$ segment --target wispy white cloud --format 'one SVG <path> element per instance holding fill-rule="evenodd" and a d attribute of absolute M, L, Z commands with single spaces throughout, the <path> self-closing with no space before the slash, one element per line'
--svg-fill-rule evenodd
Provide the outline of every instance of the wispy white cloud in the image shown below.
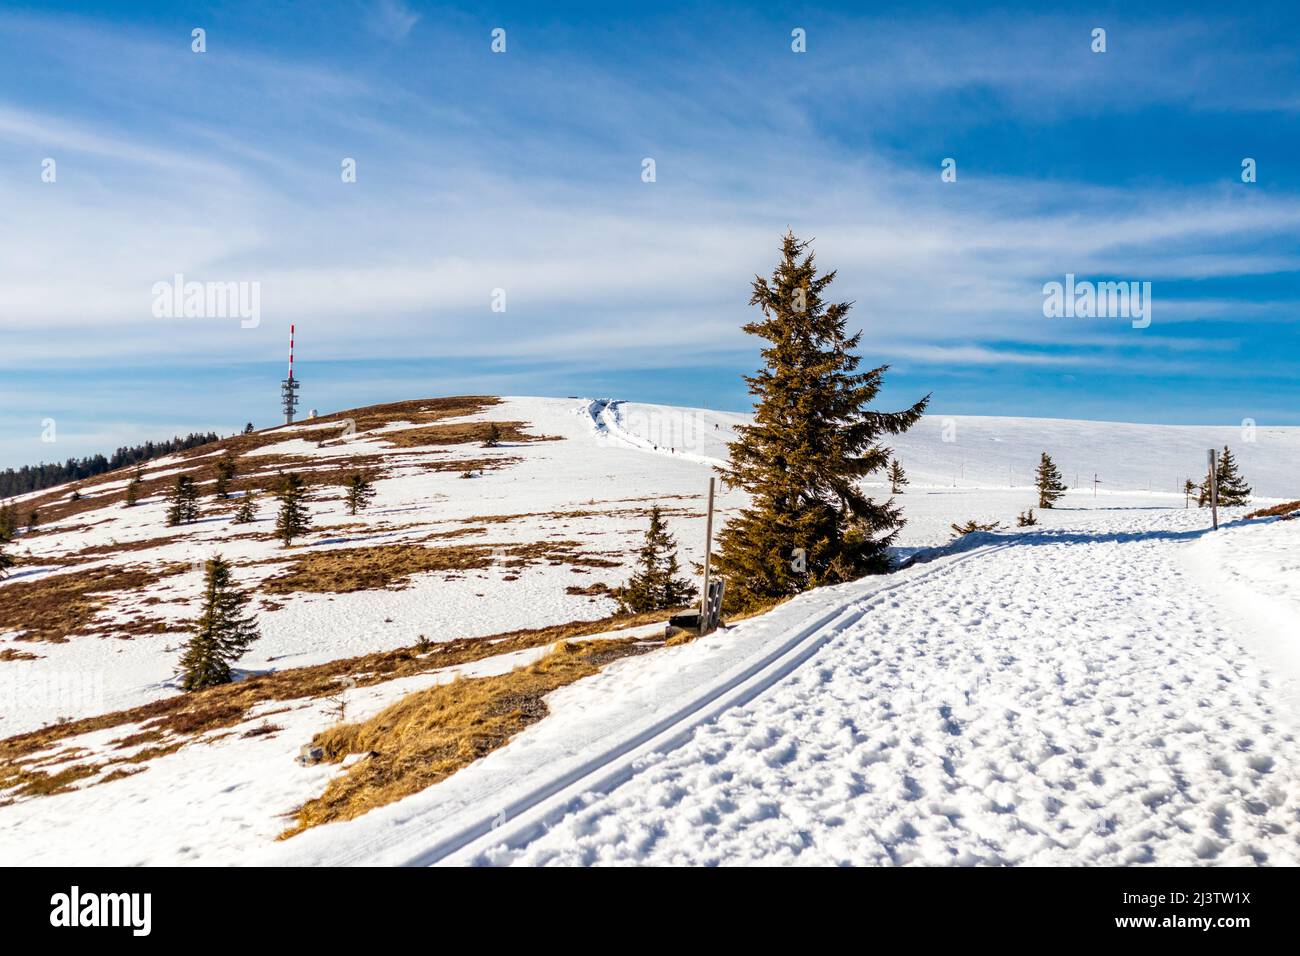
<path fill-rule="evenodd" d="M 198 70 L 168 39 L 24 17 L 38 44 L 60 57 L 77 48 L 84 83 L 118 103 L 133 96 L 157 117 L 151 125 L 132 111 L 92 120 L 54 108 L 0 102 L 0 159 L 27 174 L 0 182 L 0 319 L 10 332 L 3 362 L 39 364 L 99 356 L 246 360 L 279 354 L 283 327 L 294 321 L 318 357 L 449 355 L 630 359 L 674 347 L 741 350 L 749 279 L 770 266 L 783 228 L 817 237 L 820 262 L 840 271 L 837 292 L 857 303 L 853 320 L 902 358 L 996 365 L 1089 365 L 1101 360 L 1082 351 L 1075 357 L 989 346 L 998 341 L 1087 348 L 1099 329 L 1044 320 L 1040 285 L 1067 272 L 1169 281 L 1252 276 L 1297 269 L 1294 244 L 1260 242 L 1300 227 L 1300 199 L 1275 191 L 1266 200 L 1224 190 L 1163 184 L 1105 186 L 1035 177 L 988 177 L 948 189 L 883 148 L 849 152 L 823 135 L 806 101 L 820 89 L 867 90 L 874 102 L 984 86 L 1048 98 L 1066 84 L 1093 90 L 1043 45 L 1048 21 L 1031 20 L 999 33 L 1001 21 L 941 23 L 916 35 L 886 21 L 871 42 L 883 52 L 822 74 L 818 65 L 788 91 L 765 75 L 688 66 L 640 81 L 595 52 L 558 70 L 548 58 L 489 61 L 483 36 L 475 56 L 453 48 L 454 70 L 516 97 L 467 98 L 463 80 L 433 94 L 418 87 L 425 78 L 226 49 Z M 265 324 L 253 331 L 219 320 L 156 320 L 149 313 L 151 286 L 179 272 L 195 279 L 260 281 Z M 368 27 L 397 42 L 411 32 L 419 15 L 395 1 L 357 8 Z M 1157 318 L 1232 317 L 1233 301 L 1197 296 L 1198 304 L 1157 301 Z M 1142 37 L 1145 57 L 1169 57 L 1201 34 Z M 37 163 L 47 149 L 67 156 L 55 186 L 39 182 Z M 1283 304 L 1242 306 L 1260 320 L 1289 321 Z M 358 160 L 357 183 L 341 183 L 338 164 L 347 155 Z M 658 161 L 658 182 L 640 182 L 640 160 L 650 154 Z M 507 290 L 507 312 L 489 310 L 496 288 Z M 988 57 L 993 38 L 1016 56 Z M 180 83 L 188 107 L 177 107 L 169 87 Z M 1169 98 L 1189 82 L 1179 73 L 1170 79 Z M 828 30 L 813 43 L 841 42 Z"/>
<path fill-rule="evenodd" d="M 404 40 L 421 17 L 401 0 L 374 0 L 369 6 L 363 18 L 368 30 L 385 39 L 394 42 Z"/>

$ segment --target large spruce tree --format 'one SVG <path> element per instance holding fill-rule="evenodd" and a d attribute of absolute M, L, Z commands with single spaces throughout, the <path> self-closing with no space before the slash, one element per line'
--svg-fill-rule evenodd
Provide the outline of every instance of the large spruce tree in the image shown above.
<path fill-rule="evenodd" d="M 809 243 L 788 232 L 782 240 L 781 258 L 770 278 L 755 276 L 750 303 L 760 308 L 763 317 L 744 326 L 745 331 L 766 341 L 761 351 L 766 366 L 745 379 L 756 402 L 753 424 L 737 427 L 739 437 L 730 444 L 730 462 L 720 470 L 726 486 L 746 490 L 751 501 L 721 532 L 717 568 L 727 579 L 727 606 L 735 611 L 757 607 L 812 587 L 845 581 L 890 569 L 888 549 L 904 521 L 892 499 L 881 504 L 861 494 L 860 480 L 887 466 L 891 453 L 877 442 L 881 435 L 902 433 L 920 419 L 929 397 L 900 412 L 879 412 L 866 408 L 879 391 L 886 365 L 858 373 L 860 332 L 846 336 L 846 317 L 852 303 L 824 300 L 835 271 L 819 275 Z"/>
<path fill-rule="evenodd" d="M 188 692 L 230 682 L 232 678 L 231 664 L 245 653 L 252 642 L 260 636 L 255 622 L 243 612 L 249 598 L 233 586 L 229 564 L 218 555 L 206 562 L 202 614 L 191 627 L 191 637 L 180 662 L 182 687 Z"/>
<path fill-rule="evenodd" d="M 1036 471 L 1036 485 L 1039 495 L 1039 508 L 1044 509 L 1050 509 L 1054 507 L 1054 502 L 1062 497 L 1067 488 L 1058 469 L 1049 455 L 1043 451 L 1040 459 L 1040 463 Z"/>
<path fill-rule="evenodd" d="M 656 505 L 651 508 L 649 527 L 643 544 L 639 552 L 636 570 L 627 584 L 615 590 L 613 595 L 619 602 L 621 611 L 633 613 L 672 609 L 684 606 L 692 600 L 696 590 L 689 581 L 677 577 L 679 566 L 676 541 L 665 526 L 660 507 Z"/>

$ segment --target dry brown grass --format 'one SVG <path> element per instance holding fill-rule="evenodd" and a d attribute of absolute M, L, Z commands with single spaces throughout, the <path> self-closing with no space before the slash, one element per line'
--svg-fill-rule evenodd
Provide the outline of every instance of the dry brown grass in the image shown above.
<path fill-rule="evenodd" d="M 63 722 L 0 740 L 0 794 L 10 790 L 0 802 L 15 795 L 36 796 L 66 791 L 72 784 L 110 770 L 92 784 L 107 782 L 116 767 L 170 753 L 199 735 L 230 728 L 248 719 L 252 708 L 266 703 L 321 698 L 337 694 L 346 681 L 361 687 L 557 642 L 660 621 L 663 614 L 622 615 L 474 638 L 459 638 L 431 645 L 426 649 L 411 647 L 271 673 L 198 692 L 173 696 L 130 709 Z M 78 759 L 80 750 L 67 745 L 84 734 L 120 727 L 134 729 L 112 743 L 120 749 L 153 742 L 144 754 L 98 764 L 82 763 L 53 775 L 41 766 Z"/>
<path fill-rule="evenodd" d="M 331 549 L 307 552 L 297 556 L 288 570 L 266 580 L 261 587 L 262 593 L 281 594 L 297 592 L 342 593 L 402 586 L 415 574 L 438 571 L 461 571 L 485 568 L 492 564 L 492 549 L 484 544 L 431 547 L 420 544 L 390 544 L 370 547 Z"/>
<path fill-rule="evenodd" d="M 410 422 L 414 424 L 428 424 L 454 417 L 461 417 L 477 414 L 500 403 L 500 398 L 492 396 L 453 396 L 438 398 L 420 399 L 347 410 L 314 419 L 313 424 L 336 422 L 343 426 L 348 419 L 352 420 L 358 432 L 367 431 L 397 422 Z"/>
<path fill-rule="evenodd" d="M 620 518 L 641 519 L 649 518 L 651 508 L 596 508 L 590 510 L 582 509 L 558 511 L 473 516 L 457 520 L 468 523 L 500 524 L 523 520 L 536 519 L 571 520 Z M 662 507 L 661 514 L 668 516 L 699 518 L 704 517 L 703 513 L 684 508 Z"/>
<path fill-rule="evenodd" d="M 33 581 L 14 581 L 0 588 L 0 619 L 6 627 L 19 631 L 19 640 L 64 643 L 73 635 L 151 633 L 175 628 L 163 622 L 141 617 L 126 622 L 106 622 L 98 619 L 114 592 L 146 590 L 165 577 L 187 569 L 182 565 L 169 565 L 161 568 L 129 567 L 100 567 L 49 575 Z"/>
<path fill-rule="evenodd" d="M 323 794 L 298 808 L 295 825 L 281 834 L 282 840 L 321 823 L 351 819 L 429 787 L 506 743 L 523 729 L 547 715 L 545 696 L 558 688 L 598 672 L 608 661 L 648 651 L 649 646 L 629 639 L 561 643 L 541 660 L 503 675 L 460 679 L 408 695 L 365 722 L 337 726 L 317 735 L 312 742 L 324 750 L 326 761 L 339 762 L 351 754 L 369 754 L 342 776 L 331 781 Z"/>
<path fill-rule="evenodd" d="M 500 456 L 491 458 L 474 458 L 440 459 L 420 462 L 418 466 L 427 471 L 440 472 L 457 472 L 461 473 L 479 471 L 497 471 L 515 465 L 524 459 L 515 456 Z"/>
<path fill-rule="evenodd" d="M 1257 510 L 1246 515 L 1245 519 L 1251 519 L 1267 517 L 1280 517 L 1284 519 L 1290 519 L 1300 512 L 1300 501 L 1294 501 Z"/>
<path fill-rule="evenodd" d="M 530 435 L 524 429 L 531 427 L 526 421 L 502 421 L 498 422 L 472 421 L 430 425 L 403 429 L 385 433 L 381 437 L 387 443 L 395 447 L 431 447 L 486 442 L 491 426 L 495 424 L 501 443 L 521 443 L 562 440 L 558 437 Z"/>
<path fill-rule="evenodd" d="M 402 543 L 353 548 L 333 548 L 303 552 L 293 557 L 287 569 L 263 582 L 260 589 L 263 594 L 312 593 L 346 593 L 363 590 L 405 587 L 413 575 L 430 572 L 461 572 L 488 568 L 498 559 L 503 567 L 518 568 L 544 561 L 553 565 L 567 564 L 573 567 L 619 567 L 622 563 L 583 553 L 577 541 L 564 540 L 521 544 L 496 545 L 481 543 L 433 547 L 417 543 Z"/>

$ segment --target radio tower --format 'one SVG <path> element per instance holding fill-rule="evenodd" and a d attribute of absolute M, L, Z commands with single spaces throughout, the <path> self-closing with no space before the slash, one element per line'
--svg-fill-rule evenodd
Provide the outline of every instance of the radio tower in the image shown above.
<path fill-rule="evenodd" d="M 297 393 L 300 383 L 294 378 L 293 367 L 294 325 L 291 325 L 288 376 L 281 384 L 282 404 L 284 415 L 284 424 L 288 425 L 293 423 L 295 411 L 299 401 Z"/>

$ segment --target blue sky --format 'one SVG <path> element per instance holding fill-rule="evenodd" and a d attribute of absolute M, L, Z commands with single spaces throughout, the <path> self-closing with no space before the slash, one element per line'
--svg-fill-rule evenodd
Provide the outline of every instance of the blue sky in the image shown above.
<path fill-rule="evenodd" d="M 932 390 L 934 411 L 1182 423 L 1300 424 L 1295 370 L 1300 357 L 1300 66 L 1294 39 L 1300 18 L 1285 5 L 1253 5 L 1228 17 L 1211 6 L 1004 6 L 996 14 L 956 5 L 725 5 L 496 4 L 480 6 L 329 0 L 305 4 L 10 4 L 0 11 L 0 466 L 63 458 L 184 431 L 273 424 L 289 323 L 296 323 L 303 406 L 323 410 L 449 392 L 591 394 L 736 409 L 749 401 L 738 376 L 756 365 L 756 345 L 740 332 L 753 273 L 770 271 L 785 227 L 811 238 L 863 334 L 866 361 L 892 364 L 882 402 L 899 405 Z M 1152 324 L 1044 317 L 1042 285 L 1066 276 L 1152 282 Z M 155 318 L 152 286 L 178 273 L 196 281 L 260 283 L 262 321 L 253 329 L 227 318 Z M 1241 182 L 1242 158 L 1257 160 L 1258 182 Z M 192 28 L 207 30 L 207 53 L 191 52 Z M 790 51 L 793 28 L 807 30 L 807 53 Z M 940 181 L 943 158 L 957 160 L 957 182 Z M 1106 29 L 1107 52 L 1090 51 L 1093 28 Z M 357 182 L 341 182 L 343 158 L 356 159 Z M 490 52 L 495 27 L 506 29 L 507 52 Z M 43 159 L 57 160 L 57 182 L 41 182 Z M 656 182 L 641 181 L 643 158 L 656 160 Z M 493 289 L 506 290 L 506 312 L 491 311 Z M 42 442 L 43 419 L 55 420 L 57 442 Z"/>

